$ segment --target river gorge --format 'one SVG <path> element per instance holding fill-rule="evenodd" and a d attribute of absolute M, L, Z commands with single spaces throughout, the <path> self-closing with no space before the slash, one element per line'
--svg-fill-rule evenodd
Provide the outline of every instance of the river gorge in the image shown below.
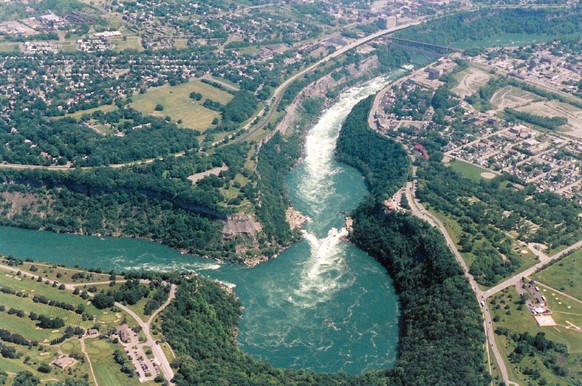
<path fill-rule="evenodd" d="M 353 210 L 364 198 L 367 192 L 362 176 L 354 169 L 334 161 L 334 152 L 341 125 L 354 105 L 364 98 L 379 91 L 386 84 L 387 78 L 378 78 L 361 86 L 352 88 L 343 94 L 321 116 L 317 123 L 307 131 L 304 160 L 288 175 L 287 183 L 293 206 L 308 217 L 303 232 L 304 238 L 281 254 L 278 258 L 252 268 L 219 263 L 183 254 L 161 245 L 141 240 L 106 238 L 61 234 L 4 227 L 0 229 L 0 253 L 23 259 L 27 258 L 54 263 L 109 270 L 192 270 L 220 281 L 233 288 L 245 308 L 237 337 L 242 350 L 277 367 L 309 369 L 320 372 L 345 372 L 349 374 L 358 374 L 368 370 L 390 368 L 396 360 L 399 326 L 398 301 L 390 278 L 383 267 L 360 249 L 343 240 L 347 233 L 343 227 L 346 212 Z"/>

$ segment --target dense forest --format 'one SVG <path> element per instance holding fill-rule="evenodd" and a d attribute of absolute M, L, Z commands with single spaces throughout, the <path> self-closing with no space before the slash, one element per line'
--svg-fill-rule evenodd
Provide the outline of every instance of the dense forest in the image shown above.
<path fill-rule="evenodd" d="M 222 205 L 224 198 L 220 191 L 242 168 L 241 153 L 247 152 L 245 143 L 226 147 L 208 157 L 193 153 L 178 158 L 170 157 L 150 164 L 118 169 L 108 168 L 77 169 L 66 172 L 58 172 L 42 170 L 4 170 L 0 171 L 1 190 L 0 223 L 4 225 L 61 232 L 136 237 L 154 240 L 175 248 L 182 249 L 205 256 L 233 259 L 235 255 L 234 240 L 223 241 L 221 231 L 227 214 L 231 209 Z M 226 164 L 229 168 L 222 177 L 210 176 L 193 185 L 188 179 L 191 174 Z M 241 189 L 252 199 L 256 193 L 252 190 Z M 19 201 L 23 204 L 15 206 L 14 201 Z"/>
<path fill-rule="evenodd" d="M 268 243 L 273 243 L 284 246 L 288 245 L 296 238 L 286 221 L 285 213 L 290 204 L 285 179 L 292 166 L 297 162 L 301 153 L 301 142 L 298 134 L 286 139 L 278 132 L 272 139 L 261 147 L 257 168 L 260 178 L 257 183 L 258 197 L 258 202 L 256 206 L 256 213 L 263 226 L 263 230 L 266 235 Z"/>
<path fill-rule="evenodd" d="M 400 299 L 402 312 L 399 361 L 387 374 L 392 384 L 411 384 L 486 385 L 489 379 L 484 366 L 484 334 L 482 329 L 480 312 L 476 300 L 453 255 L 448 249 L 442 236 L 427 224 L 408 215 L 387 214 L 380 201 L 400 188 L 405 182 L 409 165 L 408 157 L 401 145 L 372 132 L 367 126 L 367 117 L 373 100 L 369 98 L 356 105 L 343 125 L 337 148 L 338 159 L 355 167 L 363 173 L 372 195 L 353 213 L 354 227 L 351 240 L 381 263 L 391 274 Z"/>
<path fill-rule="evenodd" d="M 517 8 L 513 9 L 482 10 L 474 12 L 462 12 L 440 18 L 396 33 L 397 36 L 410 39 L 423 41 L 435 44 L 446 44 L 472 43 L 482 40 L 506 34 L 524 34 L 549 37 L 574 34 L 582 32 L 581 9 L 550 10 L 538 9 L 523 9 Z"/>
<path fill-rule="evenodd" d="M 376 203 L 395 190 L 405 181 L 409 164 L 406 154 L 401 146 L 366 129 L 365 118 L 370 107 L 370 98 L 357 105 L 344 124 L 337 156 L 362 170 L 373 194 L 354 214 L 355 224 L 352 240 L 386 267 L 392 276 L 401 300 L 402 312 L 399 360 L 392 370 L 370 372 L 358 377 L 276 369 L 241 352 L 238 348 L 233 334 L 241 314 L 240 304 L 216 284 L 198 277 L 183 283 L 178 291 L 176 299 L 164 313 L 163 332 L 178 355 L 176 378 L 177 385 L 204 384 L 213 385 L 219 383 L 245 385 L 281 384 L 328 385 L 444 384 L 451 385 L 484 385 L 488 383 L 483 356 L 484 337 L 478 305 L 461 270 L 440 235 L 425 223 L 405 215 L 387 215 L 381 205 Z M 261 178 L 281 183 L 268 186 L 283 186 L 283 177 L 294 160 L 294 151 L 282 137 L 276 136 L 261 151 L 262 161 Z M 277 208 L 279 212 L 288 204 L 282 191 L 276 190 L 265 193 L 261 190 L 261 206 Z M 274 222 L 271 226 L 275 235 L 280 224 Z M 374 150 L 368 153 L 361 148 Z"/>
<path fill-rule="evenodd" d="M 181 130 L 175 124 L 162 119 L 143 115 L 132 108 L 125 108 L 106 113 L 99 111 L 84 115 L 78 120 L 73 118 L 45 119 L 36 111 L 15 112 L 10 119 L 0 118 L 0 139 L 7 145 L 0 148 L 0 161 L 12 163 L 51 165 L 56 164 L 64 165 L 69 163 L 75 166 L 96 166 L 122 163 L 153 158 L 197 148 L 198 144 L 196 137 L 200 133 L 193 130 Z M 95 129 L 102 126 L 118 135 L 103 135 Z"/>
<path fill-rule="evenodd" d="M 520 111 L 513 109 L 507 108 L 503 110 L 508 116 L 509 119 L 515 119 L 530 123 L 550 130 L 556 130 L 561 126 L 567 124 L 568 120 L 563 117 L 546 117 L 528 113 Z"/>
<path fill-rule="evenodd" d="M 162 328 L 164 335 L 178 356 L 176 360 L 177 370 L 174 380 L 178 386 L 201 385 L 282 385 L 300 384 L 307 385 L 368 385 L 382 384 L 378 377 L 371 375 L 358 378 L 351 378 L 346 376 L 326 374 L 316 374 L 312 372 L 277 369 L 268 364 L 255 359 L 241 352 L 237 344 L 234 336 L 241 313 L 241 304 L 217 284 L 201 277 L 195 277 L 190 281 L 183 282 L 177 291 L 176 298 L 164 312 Z"/>
<path fill-rule="evenodd" d="M 373 100 L 372 96 L 357 104 L 346 119 L 337 142 L 336 153 L 338 161 L 343 162 L 356 168 L 362 173 L 373 197 L 386 198 L 393 194 L 404 185 L 410 163 L 405 151 L 401 145 L 370 130 L 368 126 L 368 116 Z"/>

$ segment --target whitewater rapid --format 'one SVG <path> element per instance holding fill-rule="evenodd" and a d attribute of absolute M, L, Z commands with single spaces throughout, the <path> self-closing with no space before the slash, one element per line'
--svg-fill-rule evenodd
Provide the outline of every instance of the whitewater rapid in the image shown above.
<path fill-rule="evenodd" d="M 288 300 L 301 307 L 312 307 L 331 298 L 334 293 L 350 284 L 351 280 L 342 280 L 343 276 L 350 272 L 343 254 L 342 240 L 348 233 L 345 228 L 330 227 L 328 215 L 325 211 L 328 202 L 338 198 L 334 178 L 340 169 L 334 161 L 334 154 L 341 127 L 349 113 L 356 104 L 365 98 L 380 91 L 386 84 L 386 78 L 381 77 L 373 80 L 359 87 L 354 87 L 340 95 L 339 100 L 323 113 L 317 123 L 308 131 L 305 144 L 305 156 L 303 162 L 305 173 L 298 186 L 298 198 L 303 202 L 306 213 L 310 220 L 306 225 L 303 235 L 310 247 L 310 257 L 304 265 L 299 286 Z"/>
<path fill-rule="evenodd" d="M 356 170 L 334 162 L 334 151 L 341 126 L 354 105 L 363 98 L 377 92 L 385 83 L 385 79 L 378 79 L 342 94 L 307 132 L 304 161 L 288 175 L 286 181 L 293 206 L 311 218 L 305 227 L 304 239 L 290 247 L 277 258 L 252 268 L 234 264 L 224 264 L 180 253 L 162 245 L 136 239 L 101 238 L 0 227 L 0 252 L 23 259 L 30 258 L 48 262 L 106 270 L 195 271 L 235 289 L 244 309 L 237 336 L 242 350 L 277 367 L 358 374 L 368 370 L 389 369 L 396 360 L 398 333 L 398 301 L 390 279 L 381 265 L 354 245 L 340 241 L 348 233 L 343 228 L 344 212 L 353 210 L 368 193 L 362 177 Z"/>

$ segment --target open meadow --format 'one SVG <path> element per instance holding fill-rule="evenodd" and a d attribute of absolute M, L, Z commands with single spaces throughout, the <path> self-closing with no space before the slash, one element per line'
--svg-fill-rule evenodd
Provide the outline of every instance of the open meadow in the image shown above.
<path fill-rule="evenodd" d="M 535 280 L 568 294 L 582 301 L 582 249 L 581 249 L 566 257 L 547 268 L 537 273 L 533 276 Z"/>
<path fill-rule="evenodd" d="M 566 328 L 565 318 L 574 323 L 579 323 L 582 316 L 582 306 L 571 301 L 558 297 L 558 300 L 548 298 L 548 304 L 553 313 L 553 317 L 558 325 L 554 326 L 539 327 L 527 307 L 523 305 L 519 295 L 515 288 L 511 287 L 491 299 L 489 303 L 496 331 L 496 339 L 509 371 L 510 379 L 521 384 L 544 384 L 543 379 L 549 384 L 573 384 L 579 371 L 579 363 L 582 358 L 582 331 L 571 328 Z M 515 335 L 526 333 L 533 337 L 542 332 L 545 339 L 567 347 L 568 355 L 549 348 L 549 345 L 538 338 L 531 343 Z M 567 309 L 570 315 L 566 316 L 562 309 Z"/>
<path fill-rule="evenodd" d="M 29 342 L 39 342 L 34 344 L 11 343 L 0 337 L 0 344 L 17 351 L 14 358 L 0 356 L 0 369 L 14 374 L 24 371 L 29 371 L 44 382 L 72 379 L 86 379 L 92 382 L 92 377 L 77 333 L 67 337 L 66 329 L 81 327 L 83 333 L 90 328 L 96 328 L 102 333 L 107 333 L 127 319 L 130 326 L 135 326 L 136 322 L 122 311 L 109 309 L 98 309 L 88 300 L 63 287 L 60 283 L 69 283 L 77 285 L 80 293 L 92 287 L 106 289 L 109 285 L 92 284 L 106 282 L 111 276 L 70 268 L 64 268 L 37 262 L 24 262 L 14 267 L 18 272 L 0 266 L 0 329 L 17 335 Z M 99 384 L 139 384 L 137 377 L 130 378 L 120 370 L 112 355 L 115 345 L 107 339 L 92 338 L 84 339 L 92 363 L 100 365 L 95 375 Z M 51 363 L 64 353 L 78 359 L 73 365 L 63 370 Z M 64 326 L 44 329 L 34 315 L 44 315 L 52 320 L 62 319 Z M 35 296 L 44 297 L 44 301 L 33 301 Z M 41 281 L 31 275 L 40 275 Z M 48 300 L 58 303 L 48 305 Z M 73 310 L 64 309 L 69 305 Z M 10 261 L 3 260 L 4 265 Z"/>
<path fill-rule="evenodd" d="M 213 126 L 212 122 L 215 118 L 220 120 L 220 114 L 216 111 L 207 108 L 203 106 L 204 101 L 208 99 L 224 105 L 232 99 L 232 95 L 200 81 L 193 81 L 175 86 L 163 86 L 150 89 L 144 94 L 136 95 L 132 97 L 131 107 L 143 113 L 161 117 L 168 116 L 175 122 L 181 121 L 180 127 L 193 129 L 203 131 Z M 189 97 L 191 92 L 202 93 L 202 98 L 199 102 Z M 163 111 L 155 111 L 157 105 L 162 105 Z"/>

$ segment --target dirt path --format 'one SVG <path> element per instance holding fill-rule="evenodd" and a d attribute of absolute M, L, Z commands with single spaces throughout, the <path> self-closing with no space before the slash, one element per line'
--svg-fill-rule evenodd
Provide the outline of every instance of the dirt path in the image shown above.
<path fill-rule="evenodd" d="M 154 358 L 157 361 L 168 384 L 173 385 L 172 379 L 174 378 L 174 374 L 169 362 L 165 354 L 158 343 L 156 343 L 151 334 L 149 326 L 150 321 L 170 303 L 175 296 L 176 286 L 172 283 L 168 299 L 150 318 L 147 323 L 145 322 L 132 310 L 120 303 L 115 302 L 115 306 L 124 311 L 135 320 L 137 324 L 141 327 L 147 339 L 146 344 L 151 347 Z M 4 264 L 0 264 L 0 268 L 13 272 L 20 272 L 34 279 L 40 277 L 34 273 Z M 85 348 L 83 338 L 81 340 L 81 347 L 83 352 L 89 361 L 91 371 L 94 378 L 94 374 L 90 360 Z M 68 284 L 64 284 L 66 290 L 74 291 L 77 285 Z M 89 292 L 89 296 L 93 296 L 95 295 Z M 82 283 L 84 284 L 90 285 L 93 283 Z"/>
<path fill-rule="evenodd" d="M 90 369 L 91 375 L 96 386 L 99 386 L 94 371 L 88 352 L 87 352 L 84 340 L 85 340 L 85 337 L 83 337 L 79 339 L 81 347 L 81 351 L 84 355 L 86 359 Z"/>

